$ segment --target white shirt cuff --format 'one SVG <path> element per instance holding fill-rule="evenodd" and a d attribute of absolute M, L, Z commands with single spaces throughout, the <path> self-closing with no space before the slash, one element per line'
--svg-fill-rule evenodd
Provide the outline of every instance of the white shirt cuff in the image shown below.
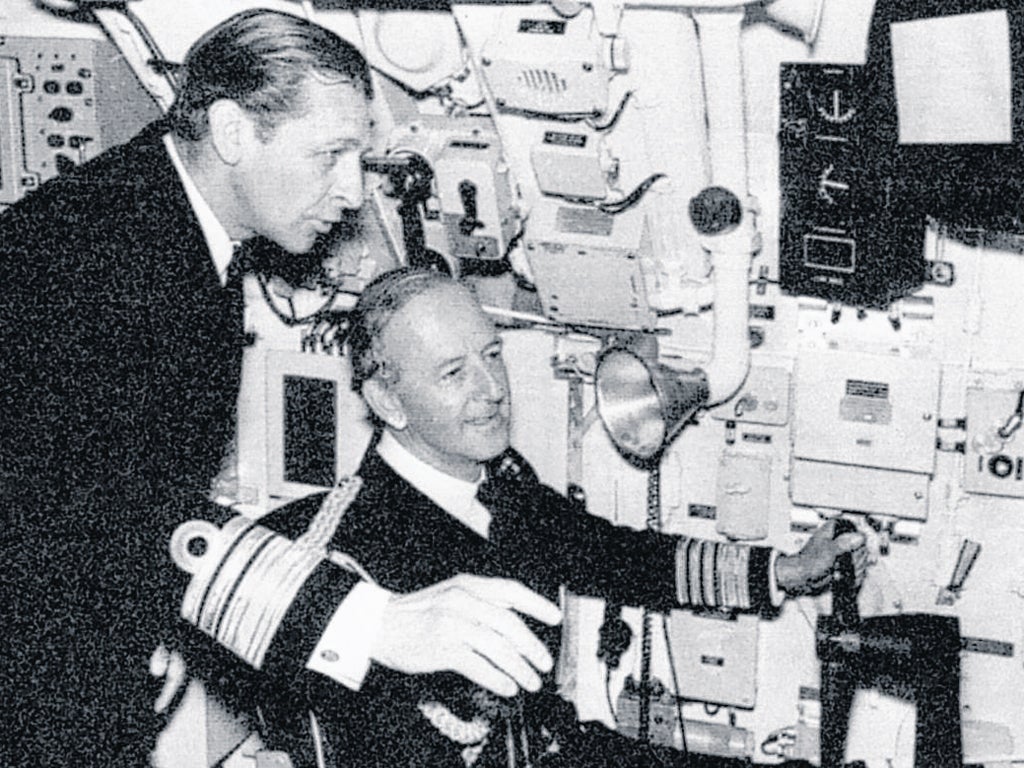
<path fill-rule="evenodd" d="M 772 605 L 777 608 L 786 600 L 786 593 L 778 586 L 776 576 L 776 563 L 777 559 L 781 553 L 775 549 L 771 550 L 769 564 L 769 594 Z"/>
<path fill-rule="evenodd" d="M 354 690 L 359 690 L 369 669 L 371 647 L 380 628 L 384 608 L 392 596 L 390 592 L 374 584 L 364 581 L 354 586 L 336 610 L 306 664 L 307 669 L 324 675 Z"/>

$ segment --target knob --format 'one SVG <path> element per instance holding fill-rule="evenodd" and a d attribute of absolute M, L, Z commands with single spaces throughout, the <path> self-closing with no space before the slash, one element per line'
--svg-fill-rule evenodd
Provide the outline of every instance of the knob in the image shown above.
<path fill-rule="evenodd" d="M 701 235 L 713 235 L 722 234 L 736 228 L 742 219 L 742 207 L 736 195 L 726 188 L 713 186 L 703 189 L 700 193 L 690 200 L 689 213 L 695 228 Z"/>

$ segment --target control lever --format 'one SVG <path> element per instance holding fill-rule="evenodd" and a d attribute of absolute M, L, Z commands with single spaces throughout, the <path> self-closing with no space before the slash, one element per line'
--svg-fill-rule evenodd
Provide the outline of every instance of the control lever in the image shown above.
<path fill-rule="evenodd" d="M 849 715 L 857 685 L 845 664 L 844 652 L 856 652 L 859 648 L 859 629 L 860 619 L 857 601 L 858 589 L 852 553 L 845 553 L 836 560 L 832 578 L 832 615 L 819 617 L 817 629 L 818 655 L 822 662 L 821 671 L 822 703 L 821 768 L 842 768 Z M 841 518 L 835 522 L 834 538 L 856 529 L 850 520 Z"/>
<path fill-rule="evenodd" d="M 411 154 L 376 156 L 365 156 L 362 160 L 363 171 L 387 175 L 390 186 L 390 195 L 398 198 L 401 202 L 397 210 L 401 222 L 407 262 L 410 266 L 438 271 L 450 274 L 452 270 L 441 255 L 426 246 L 423 219 L 431 218 L 426 205 L 433 194 L 434 171 L 421 155 Z"/>
<path fill-rule="evenodd" d="M 484 227 L 484 223 L 477 218 L 477 186 L 468 180 L 462 180 L 457 186 L 464 211 L 464 215 L 459 221 L 459 232 L 464 236 L 471 236 L 475 230 Z"/>
<path fill-rule="evenodd" d="M 859 624 L 860 618 L 857 600 L 859 589 L 856 579 L 856 574 L 852 553 L 845 553 L 837 559 L 833 574 L 832 589 L 832 617 L 840 627 L 852 629 Z M 834 539 L 846 533 L 856 532 L 856 528 L 852 522 L 844 518 L 840 518 L 835 521 L 834 534 Z"/>
<path fill-rule="evenodd" d="M 917 706 L 915 733 L 915 767 L 924 768 L 961 768 L 963 752 L 961 738 L 959 697 L 960 677 L 959 655 L 961 644 L 958 620 L 954 617 L 925 614 L 906 614 L 860 619 L 857 601 L 858 588 L 852 554 L 845 554 L 838 559 L 833 578 L 833 614 L 819 616 L 817 626 L 817 654 L 821 663 L 821 719 L 820 768 L 851 768 L 844 762 L 850 713 L 856 690 L 862 687 L 879 688 L 913 699 Z M 848 520 L 838 520 L 835 527 L 835 536 L 855 530 Z"/>

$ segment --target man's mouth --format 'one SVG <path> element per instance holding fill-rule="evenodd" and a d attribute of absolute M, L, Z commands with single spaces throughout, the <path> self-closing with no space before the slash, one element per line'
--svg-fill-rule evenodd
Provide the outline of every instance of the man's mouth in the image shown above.
<path fill-rule="evenodd" d="M 494 425 L 504 421 L 504 416 L 500 410 L 496 410 L 496 411 L 485 416 L 482 416 L 467 420 L 468 424 L 475 427 L 484 427 Z"/>

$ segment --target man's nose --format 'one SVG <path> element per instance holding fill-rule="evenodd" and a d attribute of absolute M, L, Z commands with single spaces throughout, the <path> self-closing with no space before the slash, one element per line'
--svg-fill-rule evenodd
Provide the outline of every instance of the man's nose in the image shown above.
<path fill-rule="evenodd" d="M 507 394 L 507 379 L 503 365 L 490 363 L 483 361 L 476 366 L 475 383 L 477 392 L 480 396 L 493 401 L 501 401 Z"/>
<path fill-rule="evenodd" d="M 361 207 L 363 199 L 364 180 L 361 159 L 357 153 L 346 153 L 337 163 L 334 169 L 334 176 L 331 188 L 331 196 L 345 208 L 354 209 Z"/>

